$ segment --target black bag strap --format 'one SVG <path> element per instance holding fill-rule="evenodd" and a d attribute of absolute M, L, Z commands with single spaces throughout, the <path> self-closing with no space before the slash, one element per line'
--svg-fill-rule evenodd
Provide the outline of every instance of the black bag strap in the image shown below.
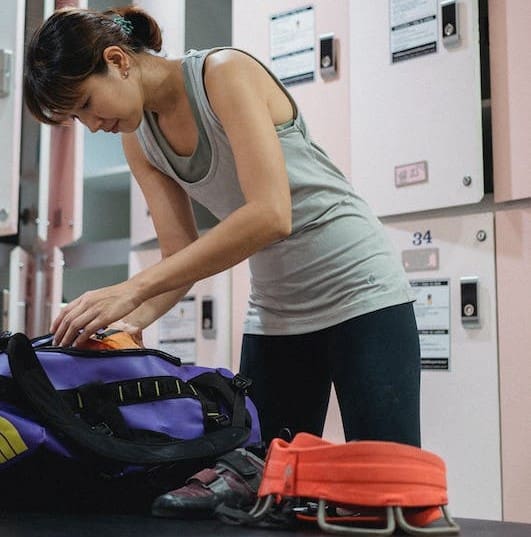
<path fill-rule="evenodd" d="M 234 395 L 234 404 L 232 408 L 233 424 L 195 439 L 153 443 L 148 441 L 129 440 L 106 434 L 96 427 L 92 427 L 76 416 L 51 383 L 38 358 L 29 339 L 23 334 L 19 333 L 11 337 L 7 347 L 10 368 L 13 378 L 33 409 L 48 426 L 61 437 L 92 454 L 112 460 L 131 464 L 150 465 L 214 457 L 241 446 L 250 436 L 250 427 L 245 424 L 245 396 L 243 390 L 238 390 Z"/>
<path fill-rule="evenodd" d="M 250 380 L 238 374 L 233 377 L 232 381 L 233 389 L 225 382 L 221 375 L 213 372 L 209 372 L 198 376 L 194 380 L 194 385 L 203 389 L 213 389 L 221 394 L 228 407 L 233 409 L 233 413 L 232 426 L 243 427 L 250 421 L 250 417 L 245 407 L 245 398 L 240 396 L 242 393 L 245 394 L 247 389 L 251 384 Z"/>

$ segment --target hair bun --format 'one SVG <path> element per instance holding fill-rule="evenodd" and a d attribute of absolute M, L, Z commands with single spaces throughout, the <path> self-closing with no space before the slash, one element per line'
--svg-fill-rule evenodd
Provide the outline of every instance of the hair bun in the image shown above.
<path fill-rule="evenodd" d="M 140 8 L 135 6 L 128 6 L 121 8 L 116 8 L 105 14 L 114 14 L 122 17 L 132 25 L 132 32 L 130 36 L 133 43 L 141 46 L 138 48 L 146 48 L 158 52 L 162 49 L 162 37 L 160 27 L 153 17 Z"/>

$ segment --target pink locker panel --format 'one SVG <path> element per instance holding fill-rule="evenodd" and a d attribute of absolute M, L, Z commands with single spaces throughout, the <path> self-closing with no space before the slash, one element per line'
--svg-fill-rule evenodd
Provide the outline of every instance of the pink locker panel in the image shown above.
<path fill-rule="evenodd" d="M 289 90 L 297 102 L 313 137 L 329 154 L 341 170 L 348 176 L 350 172 L 350 150 L 349 145 L 350 131 L 349 108 L 349 2 L 345 0 L 335 0 L 332 7 L 330 1 L 320 0 L 309 2 L 298 0 L 271 0 L 266 2 L 259 0 L 233 0 L 233 46 L 249 51 L 269 66 L 270 62 L 270 16 L 313 5 L 315 21 L 315 54 L 316 76 L 314 81 L 290 86 Z M 338 49 L 338 77 L 325 81 L 319 73 L 319 35 L 334 32 Z"/>
<path fill-rule="evenodd" d="M 81 236 L 82 228 L 83 169 L 83 128 L 78 122 L 67 126 L 52 126 L 50 134 L 50 166 L 48 200 L 48 240 L 50 245 L 60 247 L 70 244 Z"/>
<path fill-rule="evenodd" d="M 489 0 L 491 90 L 494 184 L 494 198 L 497 202 L 531 197 L 531 151 L 531 98 L 531 40 L 529 32 L 531 25 L 531 2 L 527 0 Z"/>
<path fill-rule="evenodd" d="M 53 126 L 50 130 L 50 149 L 48 200 L 48 227 L 47 240 L 50 245 L 59 247 L 67 245 L 80 238 L 82 230 L 83 182 L 83 128 L 78 121 L 67 126 Z M 82 0 L 55 0 L 55 9 L 66 7 L 86 7 L 86 2 Z"/>
<path fill-rule="evenodd" d="M 502 210 L 496 213 L 497 271 L 499 340 L 500 386 L 504 520 L 531 523 L 531 452 L 529 448 L 531 444 L 531 332 L 528 327 L 531 310 L 531 287 L 528 282 L 531 271 L 531 208 Z"/>

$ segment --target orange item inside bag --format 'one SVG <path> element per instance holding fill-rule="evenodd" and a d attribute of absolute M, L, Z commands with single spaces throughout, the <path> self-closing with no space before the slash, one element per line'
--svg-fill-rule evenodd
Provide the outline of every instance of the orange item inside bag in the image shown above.
<path fill-rule="evenodd" d="M 135 340 L 133 336 L 126 332 L 114 329 L 108 329 L 94 334 L 82 345 L 79 348 L 86 350 L 91 350 L 100 351 L 122 349 L 129 349 L 142 348 L 140 344 Z"/>

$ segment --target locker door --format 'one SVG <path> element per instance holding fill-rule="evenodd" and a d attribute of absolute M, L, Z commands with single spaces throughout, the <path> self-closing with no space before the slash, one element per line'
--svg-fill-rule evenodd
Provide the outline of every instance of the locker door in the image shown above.
<path fill-rule="evenodd" d="M 531 419 L 529 413 L 531 406 L 531 335 L 529 320 L 531 309 L 531 287 L 529 283 L 529 275 L 531 271 L 531 207 L 509 209 L 496 212 L 496 240 L 497 247 L 496 266 L 497 270 L 500 381 L 503 480 L 503 494 L 504 520 L 516 522 L 531 523 L 531 456 L 529 448 L 531 441 Z"/>
<path fill-rule="evenodd" d="M 10 268 L 10 254 L 13 247 L 5 244 L 0 244 L 0 332 L 9 330 L 9 290 Z"/>
<path fill-rule="evenodd" d="M 46 268 L 46 299 L 44 319 L 44 325 L 42 329 L 42 333 L 48 331 L 52 320 L 56 318 L 59 313 L 63 303 L 63 284 L 64 260 L 63 252 L 59 248 L 54 247 L 48 260 Z"/>
<path fill-rule="evenodd" d="M 396 223 L 387 223 L 386 227 L 393 242 L 400 252 L 410 280 L 415 284 L 417 299 L 415 306 L 424 364 L 432 369 L 423 369 L 421 384 L 422 437 L 423 447 L 440 455 L 447 464 L 450 506 L 454 516 L 501 520 L 500 445 L 496 317 L 493 220 L 491 212 L 450 218 L 437 218 Z M 478 294 L 475 304 L 480 319 L 474 323 L 469 307 L 468 282 L 477 279 Z M 434 369 L 443 366 L 444 359 L 448 359 L 448 369 Z M 441 283 L 447 282 L 446 289 Z"/>
<path fill-rule="evenodd" d="M 180 348 L 194 358 L 194 362 L 201 366 L 231 368 L 231 272 L 228 270 L 195 283 L 186 295 L 190 300 L 185 300 L 144 330 L 143 336 L 145 347 L 162 348 L 186 361 L 188 357 L 172 350 Z M 156 249 L 143 249 L 130 252 L 129 274 L 131 276 L 160 261 L 160 251 Z M 185 310 L 186 326 L 180 324 L 179 310 L 182 306 Z M 204 321 L 207 314 L 213 321 L 213 326 L 206 326 Z M 209 306 L 208 312 L 205 306 Z"/>
<path fill-rule="evenodd" d="M 180 57 L 184 52 L 185 24 L 185 0 L 140 0 L 136 3 L 153 16 L 161 26 L 163 34 L 163 47 L 166 54 L 173 57 Z M 136 181 L 132 177 L 131 186 L 131 245 L 135 246 L 156 238 L 156 234 L 148 207 Z"/>
<path fill-rule="evenodd" d="M 156 238 L 156 234 L 150 212 L 141 190 L 133 176 L 131 176 L 131 211 L 130 215 L 131 245 L 133 247 Z"/>
<path fill-rule="evenodd" d="M 25 0 L 7 0 L 0 3 L 0 132 L 0 161 L 2 165 L 2 172 L 0 176 L 0 236 L 13 235 L 18 232 L 18 218 L 21 130 L 22 90 Z"/>
<path fill-rule="evenodd" d="M 249 51 L 273 70 L 271 38 L 272 27 L 271 17 L 299 11 L 304 8 L 312 7 L 314 14 L 314 39 L 312 45 L 314 49 L 314 79 L 291 85 L 288 88 L 296 101 L 308 127 L 313 140 L 323 148 L 343 173 L 350 178 L 350 121 L 348 109 L 350 96 L 349 21 L 349 0 L 314 0 L 310 2 L 303 0 L 232 0 L 233 46 Z M 323 78 L 320 71 L 320 48 L 319 35 L 333 33 L 335 37 L 337 61 L 337 76 L 330 78 Z M 295 55 L 294 67 L 298 66 Z"/>
<path fill-rule="evenodd" d="M 48 179 L 48 188 L 43 188 L 43 196 L 47 198 L 47 239 L 50 245 L 61 247 L 70 244 L 80 238 L 82 233 L 83 187 L 83 162 L 84 128 L 79 122 L 74 122 L 68 126 L 62 126 L 42 127 L 45 131 L 42 138 L 41 149 L 43 156 L 41 168 L 43 180 Z M 86 0 L 57 0 L 54 2 L 45 2 L 45 19 L 49 16 L 54 9 L 69 6 L 86 8 Z M 48 145 L 48 154 L 46 154 L 46 145 Z"/>
<path fill-rule="evenodd" d="M 9 299 L 8 330 L 13 333 L 25 332 L 27 327 L 28 309 L 28 298 L 29 294 L 28 283 L 28 276 L 30 269 L 30 255 L 20 247 L 15 247 L 11 252 L 10 257 L 9 280 Z"/>
<path fill-rule="evenodd" d="M 82 229 L 83 183 L 83 126 L 77 122 L 67 126 L 50 126 L 50 144 L 48 208 L 48 240 L 51 245 L 58 246 L 64 246 L 72 243 L 81 237 Z"/>
<path fill-rule="evenodd" d="M 531 55 L 523 52 L 530 47 L 529 30 L 531 23 L 531 3 L 527 0 L 489 0 L 489 21 L 491 84 L 494 188 L 495 200 L 499 202 L 531 197 L 531 185 L 529 178 L 531 171 L 531 156 L 529 150 L 531 143 L 531 102 L 529 98 L 531 91 Z"/>
<path fill-rule="evenodd" d="M 459 23 L 458 39 L 443 39 L 443 13 L 440 0 L 391 0 L 375 2 L 351 0 L 350 48 L 351 90 L 351 149 L 353 185 L 379 216 L 391 215 L 479 202 L 484 194 L 482 139 L 481 86 L 479 45 L 479 13 L 477 0 L 461 0 L 456 3 Z"/>

